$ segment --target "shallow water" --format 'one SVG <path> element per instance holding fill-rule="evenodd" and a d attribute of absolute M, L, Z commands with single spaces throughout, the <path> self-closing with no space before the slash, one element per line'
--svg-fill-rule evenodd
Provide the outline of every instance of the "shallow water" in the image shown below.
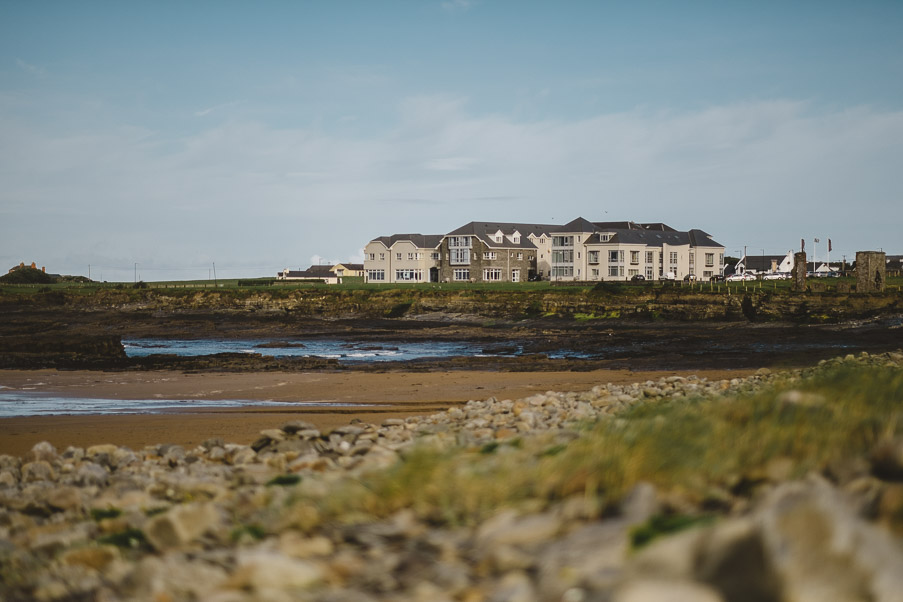
<path fill-rule="evenodd" d="M 231 340 L 219 340 L 203 339 L 199 340 L 129 339 L 122 342 L 128 357 L 143 357 L 156 354 L 172 354 L 180 356 L 198 356 L 222 353 L 237 353 L 258 354 L 274 357 L 316 357 L 351 362 L 403 361 L 421 358 L 438 358 L 479 355 L 483 349 L 479 344 L 464 342 L 351 342 L 343 340 L 300 340 L 296 339 L 275 341 L 255 339 Z"/>
<path fill-rule="evenodd" d="M 129 400 L 60 396 L 33 390 L 14 390 L 5 387 L 0 393 L 0 418 L 31 416 L 64 415 L 152 414 L 181 410 L 193 410 L 209 408 L 274 407 L 290 406 L 294 408 L 303 407 L 307 408 L 366 407 L 362 404 L 342 403 L 324 401 L 294 402 L 257 401 L 251 400 L 185 400 L 151 399 Z"/>

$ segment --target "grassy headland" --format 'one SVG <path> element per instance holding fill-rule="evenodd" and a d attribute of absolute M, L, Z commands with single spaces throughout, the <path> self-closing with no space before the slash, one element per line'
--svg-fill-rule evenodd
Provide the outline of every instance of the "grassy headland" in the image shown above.
<path fill-rule="evenodd" d="M 63 307 L 88 310 L 181 311 L 199 310 L 252 312 L 281 311 L 316 317 L 407 317 L 433 313 L 464 314 L 494 318 L 514 319 L 557 316 L 581 319 L 790 321 L 804 323 L 834 322 L 903 312 L 903 278 L 889 279 L 887 292 L 880 294 L 858 294 L 850 291 L 850 279 L 813 279 L 810 292 L 792 292 L 788 282 L 722 283 L 659 283 L 637 284 L 615 283 L 561 285 L 547 282 L 514 284 L 460 284 L 454 283 L 405 285 L 284 283 L 241 286 L 239 281 L 135 284 L 62 283 L 46 285 L 0 285 L 0 307 Z"/>

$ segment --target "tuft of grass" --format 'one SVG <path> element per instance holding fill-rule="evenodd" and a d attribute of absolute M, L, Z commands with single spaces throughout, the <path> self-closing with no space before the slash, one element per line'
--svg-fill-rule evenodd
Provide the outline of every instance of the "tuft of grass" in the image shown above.
<path fill-rule="evenodd" d="M 99 521 L 105 519 L 109 519 L 116 518 L 122 515 L 122 510 L 115 508 L 94 508 L 90 510 L 90 517 L 95 521 Z"/>
<path fill-rule="evenodd" d="M 285 475 L 278 475 L 266 483 L 266 486 L 292 486 L 301 482 L 302 478 L 300 475 L 294 474 L 287 474 Z"/>
<path fill-rule="evenodd" d="M 131 528 L 120 532 L 102 536 L 97 539 L 97 543 L 112 545 L 123 548 L 140 549 L 149 549 L 150 547 L 146 537 L 142 531 L 138 529 Z"/>
<path fill-rule="evenodd" d="M 266 531 L 261 526 L 254 524 L 247 525 L 241 525 L 231 530 L 230 535 L 231 541 L 238 542 L 246 538 L 248 538 L 253 541 L 263 540 L 266 536 Z"/>
<path fill-rule="evenodd" d="M 631 530 L 630 539 L 632 549 L 637 550 L 647 545 L 655 539 L 661 536 L 672 534 L 685 530 L 691 527 L 708 524 L 714 521 L 713 517 L 708 516 L 672 515 L 663 515 L 659 514 L 652 517 L 645 523 Z"/>

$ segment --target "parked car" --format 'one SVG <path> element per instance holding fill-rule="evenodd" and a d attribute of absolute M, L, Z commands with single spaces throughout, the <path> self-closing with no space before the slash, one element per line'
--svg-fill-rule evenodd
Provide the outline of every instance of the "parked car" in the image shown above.
<path fill-rule="evenodd" d="M 720 274 L 717 274 L 712 276 L 710 280 L 713 282 L 721 282 L 725 280 L 725 276 Z"/>
<path fill-rule="evenodd" d="M 726 280 L 728 282 L 735 282 L 756 280 L 756 276 L 750 273 L 743 273 L 741 274 L 733 274 L 727 277 Z"/>
<path fill-rule="evenodd" d="M 763 275 L 763 280 L 778 280 L 789 279 L 790 275 L 785 273 L 779 272 L 770 272 Z"/>
<path fill-rule="evenodd" d="M 688 274 L 684 276 L 683 280 L 686 282 L 692 282 L 697 280 L 697 276 L 693 274 Z"/>
<path fill-rule="evenodd" d="M 630 280 L 634 282 L 638 282 L 645 281 L 646 279 L 644 275 L 640 274 L 636 274 L 631 277 Z"/>

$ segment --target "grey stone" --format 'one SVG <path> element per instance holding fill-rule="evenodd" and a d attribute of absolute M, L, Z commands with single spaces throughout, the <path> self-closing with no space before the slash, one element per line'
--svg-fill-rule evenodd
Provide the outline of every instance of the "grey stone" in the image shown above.
<path fill-rule="evenodd" d="M 185 545 L 193 541 L 207 531 L 217 526 L 220 520 L 220 516 L 216 506 L 210 503 L 196 503 L 177 506 L 162 514 L 152 517 L 147 523 L 144 530 L 149 542 L 158 550 L 164 550 Z"/>
<path fill-rule="evenodd" d="M 726 601 L 715 590 L 705 585 L 686 581 L 649 579 L 629 583 L 617 591 L 612 599 L 615 602 L 722 602 Z"/>
<path fill-rule="evenodd" d="M 21 474 L 22 483 L 26 483 L 40 481 L 50 481 L 55 480 L 56 476 L 55 472 L 49 462 L 42 460 L 25 463 L 22 467 Z"/>

